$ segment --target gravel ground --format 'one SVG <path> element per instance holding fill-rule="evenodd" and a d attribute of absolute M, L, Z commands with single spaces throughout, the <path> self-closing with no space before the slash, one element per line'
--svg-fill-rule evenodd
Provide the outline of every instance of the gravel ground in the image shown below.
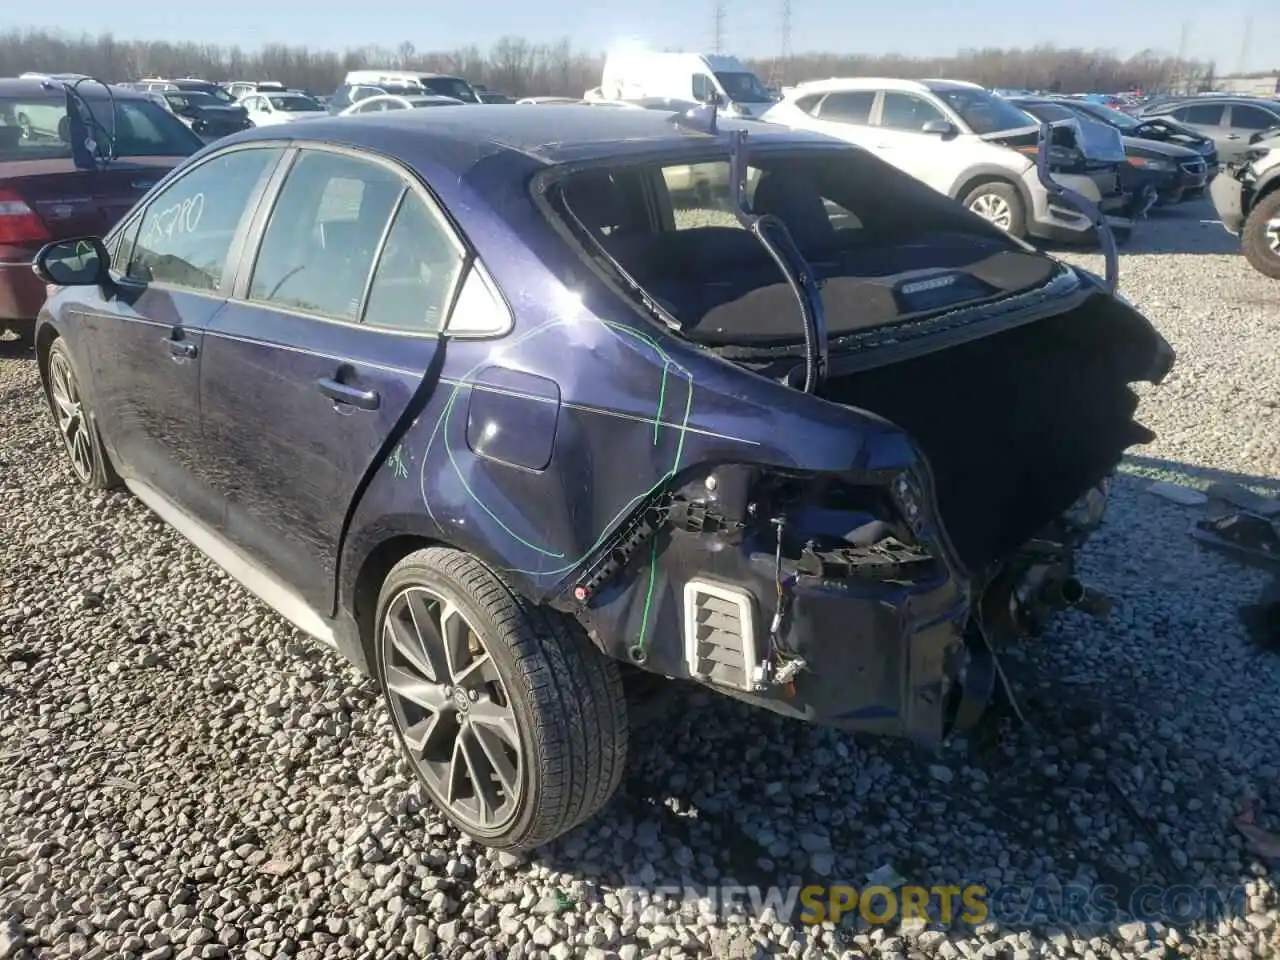
<path fill-rule="evenodd" d="M 0 493 L 4 503 L 0 577 L 0 957 L 592 957 L 1001 957 L 1262 956 L 1278 942 L 1277 877 L 1246 851 L 1230 822 L 1246 798 L 1258 799 L 1258 824 L 1280 831 L 1280 657 L 1251 647 L 1236 612 L 1259 593 L 1262 575 L 1195 546 L 1186 532 L 1198 511 L 1151 495 L 1138 472 L 1198 484 L 1227 472 L 1265 484 L 1280 476 L 1280 286 L 1250 271 L 1203 206 L 1154 216 L 1123 255 L 1122 290 L 1155 320 L 1180 354 L 1169 382 L 1147 393 L 1141 417 L 1161 435 L 1119 479 L 1109 520 L 1082 558 L 1088 580 L 1120 601 L 1106 625 L 1074 613 L 1008 659 L 1031 724 L 1018 729 L 1007 719 L 931 758 L 909 748 L 797 725 L 697 691 L 676 695 L 662 728 L 636 732 L 630 774 L 604 814 L 529 860 L 493 855 L 446 827 L 406 776 L 372 685 L 270 613 L 127 495 L 85 496 L 70 486 L 28 359 L 0 358 Z M 808 928 L 784 910 L 730 920 L 658 910 L 635 892 L 669 884 L 785 885 L 841 878 L 856 884 L 885 864 L 913 884 L 1110 885 L 1121 904 L 1144 884 L 1245 888 L 1237 915 L 1218 922 L 1076 924 L 1008 914 L 978 925 L 908 922 L 885 929 L 858 919 Z M 1097 256 L 1069 255 L 1096 268 Z"/>

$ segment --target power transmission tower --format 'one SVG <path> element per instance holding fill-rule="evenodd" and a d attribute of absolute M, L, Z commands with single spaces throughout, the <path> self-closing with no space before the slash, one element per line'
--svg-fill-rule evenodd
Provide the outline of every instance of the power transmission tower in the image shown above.
<path fill-rule="evenodd" d="M 781 71 L 778 81 L 781 85 L 785 81 L 792 53 L 791 48 L 792 18 L 792 0 L 783 0 L 781 30 L 781 51 L 780 55 Z"/>
<path fill-rule="evenodd" d="M 1242 38 L 1239 60 L 1236 66 L 1236 73 L 1241 74 L 1245 73 L 1247 68 L 1247 63 L 1251 47 L 1253 28 L 1253 15 L 1250 14 L 1245 17 L 1244 26 L 1244 34 Z"/>
<path fill-rule="evenodd" d="M 1188 70 L 1186 61 L 1190 34 L 1191 21 L 1183 20 L 1181 27 L 1179 45 L 1176 61 L 1177 80 L 1177 90 L 1173 92 L 1186 93 L 1192 92 L 1189 89 Z"/>
<path fill-rule="evenodd" d="M 724 39 L 724 31 L 726 12 L 723 0 L 713 0 L 713 51 L 718 54 L 723 53 Z"/>

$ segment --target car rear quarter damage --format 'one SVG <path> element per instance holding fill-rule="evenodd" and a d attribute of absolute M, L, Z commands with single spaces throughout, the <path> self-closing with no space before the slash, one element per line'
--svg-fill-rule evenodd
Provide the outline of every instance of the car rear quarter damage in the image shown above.
<path fill-rule="evenodd" d="M 753 177 L 755 205 L 774 206 L 822 279 L 831 354 L 825 382 L 812 393 L 800 389 L 804 353 L 794 291 L 749 233 L 710 209 L 701 222 L 672 207 L 659 164 L 557 170 L 535 188 L 546 221 L 514 216 L 539 269 L 491 262 L 517 320 L 515 332 L 499 345 L 456 341 L 434 394 L 390 452 L 352 521 L 342 589 L 348 601 L 360 591 L 360 571 L 389 527 L 480 555 L 520 594 L 574 615 L 606 654 L 667 677 L 686 678 L 792 717 L 932 743 L 978 716 L 995 683 L 994 648 L 1016 635 L 1037 631 L 1054 608 L 1092 600 L 1073 574 L 1073 552 L 1102 517 L 1109 476 L 1126 449 L 1153 436 L 1135 421 L 1134 381 L 1159 381 L 1172 363 L 1172 351 L 1145 318 L 1095 280 L 1025 248 L 939 195 L 869 159 L 858 159 L 885 183 L 873 198 L 821 197 L 823 222 L 857 225 L 847 236 L 829 236 L 773 176 L 823 183 L 822 157 L 790 170 L 761 159 Z M 482 241 L 501 248 L 511 239 L 490 222 Z M 908 222 L 893 214 L 906 201 L 919 213 Z"/>

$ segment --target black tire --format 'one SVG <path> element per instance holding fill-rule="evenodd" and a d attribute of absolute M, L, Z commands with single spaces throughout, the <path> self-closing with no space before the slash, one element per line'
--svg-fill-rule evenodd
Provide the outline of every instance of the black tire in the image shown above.
<path fill-rule="evenodd" d="M 60 337 L 52 342 L 41 366 L 41 373 L 51 417 L 67 454 L 71 474 L 78 484 L 86 489 L 107 490 L 120 486 L 120 479 L 110 462 L 100 438 L 92 411 L 80 390 L 80 379 L 69 351 Z M 70 432 L 70 423 L 65 422 L 58 400 L 59 380 L 63 378 L 63 370 L 68 375 L 65 381 L 73 392 L 72 399 L 79 405 L 78 421 L 74 427 L 75 433 Z M 82 439 L 78 439 L 78 431 L 83 431 Z"/>
<path fill-rule="evenodd" d="M 379 594 L 372 648 L 374 666 L 402 751 L 435 804 L 456 827 L 480 843 L 501 850 L 526 851 L 545 844 L 593 816 L 614 794 L 625 767 L 628 737 L 627 706 L 617 664 L 594 648 L 577 622 L 560 613 L 534 605 L 518 595 L 477 558 L 453 549 L 430 547 L 407 556 L 390 571 Z M 515 769 L 520 783 L 507 817 L 491 826 L 480 825 L 459 803 L 451 803 L 432 780 L 441 762 L 429 763 L 406 742 L 405 727 L 413 726 L 408 710 L 416 704 L 392 691 L 388 680 L 391 664 L 400 677 L 415 671 L 392 638 L 405 621 L 400 613 L 413 597 L 435 597 L 456 607 L 465 628 L 468 646 L 478 640 L 502 684 L 490 686 L 493 700 L 513 717 L 521 749 Z M 457 687 L 445 686 L 432 731 L 443 724 L 446 711 L 452 711 L 452 729 L 475 731 L 480 721 L 468 728 L 466 699 L 459 679 Z M 489 767 L 494 774 L 485 792 L 498 785 L 497 766 Z M 437 638 L 449 631 L 433 626 Z M 492 758 L 490 738 L 483 752 Z M 451 756 L 457 757 L 457 732 Z M 414 625 L 419 614 L 410 608 Z M 467 654 L 475 667 L 476 653 Z"/>
<path fill-rule="evenodd" d="M 1272 221 L 1280 218 L 1280 188 L 1267 194 L 1253 206 L 1242 228 L 1241 235 L 1243 252 L 1250 265 L 1260 273 L 1273 279 L 1280 279 L 1280 251 L 1272 249 L 1267 225 Z"/>
<path fill-rule="evenodd" d="M 1024 205 L 1016 187 L 1003 181 L 989 181 L 980 184 L 969 191 L 962 200 L 964 206 L 979 215 L 983 215 L 974 209 L 981 199 L 988 196 L 996 198 L 1006 206 L 1009 212 L 1008 225 L 997 224 L 1009 234 L 1019 239 L 1026 239 L 1026 213 Z M 991 222 L 989 217 L 983 217 Z"/>

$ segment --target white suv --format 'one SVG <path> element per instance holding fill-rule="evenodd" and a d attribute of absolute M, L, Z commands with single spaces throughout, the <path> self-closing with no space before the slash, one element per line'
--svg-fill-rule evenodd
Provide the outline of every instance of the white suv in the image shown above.
<path fill-rule="evenodd" d="M 1039 123 L 1012 104 L 974 84 L 942 80 L 915 81 L 872 78 L 836 78 L 799 84 L 761 117 L 767 121 L 826 134 L 874 151 L 889 163 L 951 197 L 1015 236 L 1069 242 L 1092 239 L 1093 227 L 1086 215 L 1051 199 L 1037 175 L 1035 160 L 1039 133 Z M 1123 144 L 1117 143 L 1117 158 L 1092 165 L 1080 154 L 1081 173 L 1054 173 L 1055 180 L 1099 205 L 1104 212 L 1123 210 L 1129 203 L 1119 180 L 1119 164 L 1123 162 Z M 1129 219 L 1108 215 L 1109 224 L 1122 240 L 1133 227 Z"/>

